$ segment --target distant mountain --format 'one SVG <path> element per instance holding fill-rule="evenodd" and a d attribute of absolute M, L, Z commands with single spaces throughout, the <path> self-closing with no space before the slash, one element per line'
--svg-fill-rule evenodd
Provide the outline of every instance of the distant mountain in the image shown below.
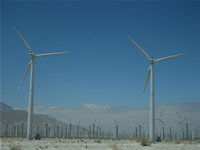
<path fill-rule="evenodd" d="M 0 111 L 1 113 L 5 113 L 9 111 L 13 110 L 13 108 L 9 106 L 4 103 L 0 102 Z"/>
<path fill-rule="evenodd" d="M 15 110 L 11 107 L 5 104 L 0 102 L 0 113 L 1 111 L 0 118 L 0 136 L 4 136 L 6 133 L 6 129 L 8 125 L 8 135 L 10 136 L 13 134 L 14 130 L 14 128 L 18 126 L 20 134 L 22 134 L 22 124 L 24 124 L 25 128 L 26 128 L 28 116 L 28 112 L 24 110 Z M 46 115 L 35 115 L 34 113 L 33 117 L 34 131 L 36 131 L 38 126 L 39 126 L 42 133 L 44 134 L 45 128 L 45 126 L 47 122 L 51 130 L 51 135 L 54 136 L 54 135 L 57 130 L 57 127 L 59 124 L 60 132 L 64 133 L 65 130 L 66 132 L 66 127 L 70 128 L 69 127 L 69 124 L 67 124 L 54 118 L 50 117 Z M 76 136 L 77 127 L 76 125 L 73 125 L 72 128 L 73 131 Z M 69 130 L 68 131 L 69 133 Z"/>

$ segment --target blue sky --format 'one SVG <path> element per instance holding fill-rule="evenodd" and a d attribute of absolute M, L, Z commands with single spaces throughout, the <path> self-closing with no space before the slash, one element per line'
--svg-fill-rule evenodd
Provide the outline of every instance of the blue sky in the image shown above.
<path fill-rule="evenodd" d="M 156 106 L 167 105 L 174 105 L 184 103 L 200 103 L 200 71 L 199 67 L 200 63 L 200 28 L 200 2 L 196 1 L 189 2 L 151 1 L 122 1 L 96 2 L 86 1 L 58 1 L 27 2 L 23 1 L 11 2 L 1 1 L 1 101 L 13 107 L 23 108 L 28 106 L 30 74 L 28 74 L 20 91 L 19 86 L 24 74 L 30 60 L 27 49 L 13 28 L 15 26 L 30 46 L 34 53 L 38 54 L 67 51 L 72 53 L 58 56 L 44 57 L 36 58 L 35 63 L 35 81 L 34 106 L 40 105 L 44 107 L 79 107 L 85 104 L 107 105 L 143 108 L 149 108 L 150 88 L 150 82 L 148 82 L 146 91 L 143 95 L 142 91 L 150 62 L 127 37 L 129 36 L 136 42 L 152 57 L 159 58 L 182 53 L 187 53 L 187 55 L 161 62 L 155 63 L 155 102 Z"/>

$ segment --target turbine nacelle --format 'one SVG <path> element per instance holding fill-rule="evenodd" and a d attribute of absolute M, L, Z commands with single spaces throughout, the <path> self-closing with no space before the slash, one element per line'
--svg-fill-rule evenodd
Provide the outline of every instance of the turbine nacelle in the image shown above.
<path fill-rule="evenodd" d="M 151 57 L 151 61 L 150 59 L 152 65 L 154 62 L 154 57 Z"/>
<path fill-rule="evenodd" d="M 35 58 L 36 56 L 33 52 L 29 52 L 29 55 L 31 58 Z"/>

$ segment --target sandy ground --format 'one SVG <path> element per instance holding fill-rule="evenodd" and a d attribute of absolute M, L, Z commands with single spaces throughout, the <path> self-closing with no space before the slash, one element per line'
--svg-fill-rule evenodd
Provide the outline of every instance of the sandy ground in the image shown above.
<path fill-rule="evenodd" d="M 138 143 L 134 140 L 119 140 L 117 141 L 109 139 L 109 140 L 104 139 L 100 140 L 90 139 L 81 139 L 83 140 L 77 139 L 52 139 L 30 140 L 18 138 L 0 138 L 1 150 L 46 150 L 44 149 L 53 150 L 200 150 L 200 142 L 183 142 L 179 144 L 175 144 L 175 142 L 164 142 L 154 143 L 150 145 L 152 146 L 143 146 L 139 143 Z"/>

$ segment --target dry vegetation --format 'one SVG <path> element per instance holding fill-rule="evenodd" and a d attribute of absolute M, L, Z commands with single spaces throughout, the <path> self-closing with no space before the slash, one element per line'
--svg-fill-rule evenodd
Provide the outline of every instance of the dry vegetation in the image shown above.
<path fill-rule="evenodd" d="M 110 148 L 112 148 L 114 150 L 119 150 L 118 146 L 116 144 L 112 144 L 111 146 L 110 144 Z"/>
<path fill-rule="evenodd" d="M 77 139 L 70 139 L 54 138 L 56 139 L 50 138 L 44 138 L 41 140 L 30 140 L 18 138 L 0 138 L 0 143 L 1 147 L 0 149 L 5 150 L 39 150 L 43 149 L 56 150 L 67 150 L 65 149 L 75 150 L 80 149 L 85 150 L 83 149 L 100 150 L 102 149 L 107 150 L 122 150 L 120 149 L 133 150 L 144 149 L 153 150 L 157 149 L 169 150 L 173 150 L 178 148 L 179 150 L 184 149 L 195 149 L 193 150 L 199 149 L 200 145 L 200 140 L 183 141 L 179 140 L 173 140 L 172 142 L 166 141 L 159 142 L 153 143 L 147 139 L 146 138 L 128 139 L 115 140 L 111 139 Z"/>
<path fill-rule="evenodd" d="M 15 145 L 11 146 L 10 150 L 22 150 L 22 146 L 20 145 Z"/>
<path fill-rule="evenodd" d="M 200 140 L 188 140 L 190 141 L 182 140 L 175 140 L 174 143 L 177 144 L 189 144 L 200 143 Z"/>
<path fill-rule="evenodd" d="M 148 139 L 146 138 L 137 138 L 136 141 L 137 143 L 141 143 L 142 146 L 150 146 L 152 142 Z"/>

